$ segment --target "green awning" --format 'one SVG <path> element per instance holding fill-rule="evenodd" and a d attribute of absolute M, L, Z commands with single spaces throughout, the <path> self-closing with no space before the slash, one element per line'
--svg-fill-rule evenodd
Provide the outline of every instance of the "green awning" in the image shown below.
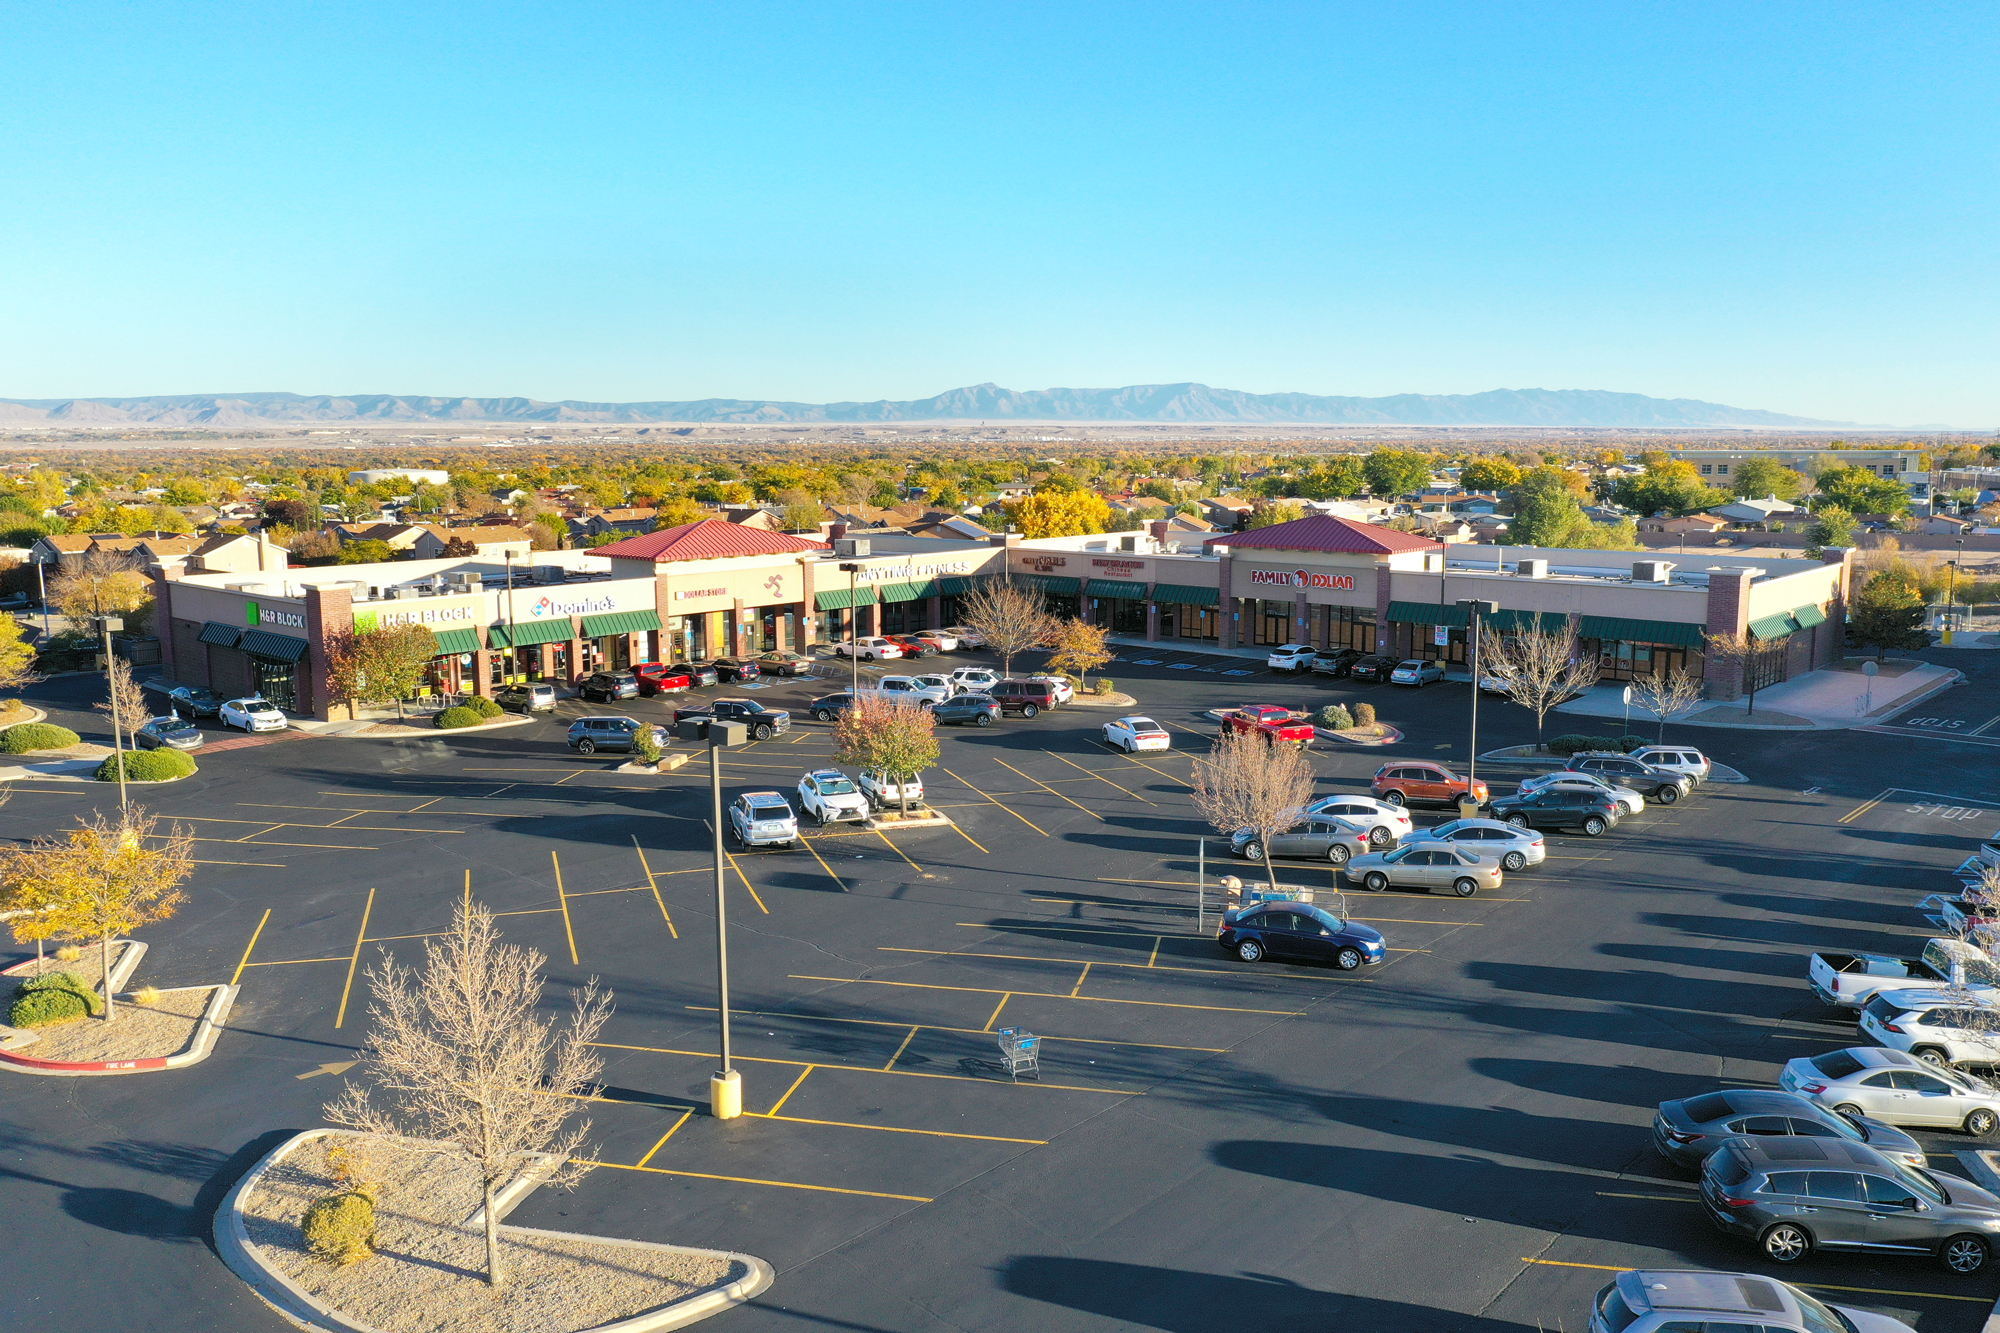
<path fill-rule="evenodd" d="M 478 652 L 483 647 L 478 630 L 454 628 L 434 631 L 439 655 L 454 655 Z"/>
<path fill-rule="evenodd" d="M 940 596 L 963 596 L 975 590 L 983 580 L 976 576 L 952 576 L 938 580 Z"/>
<path fill-rule="evenodd" d="M 1700 649 L 1703 644 L 1703 627 L 1695 624 L 1630 619 L 1615 617 L 1583 615 L 1578 633 L 1581 637 L 1603 641 L 1619 641 Z"/>
<path fill-rule="evenodd" d="M 282 635 L 259 629 L 245 629 L 240 646 L 251 654 L 268 659 L 284 662 L 296 662 L 305 656 L 307 649 L 306 639 Z"/>
<path fill-rule="evenodd" d="M 1152 599 L 1155 603 L 1196 606 L 1213 606 L 1219 604 L 1219 588 L 1205 587 L 1160 583 L 1153 586 Z"/>
<path fill-rule="evenodd" d="M 568 617 L 558 617 L 551 620 L 545 619 L 514 623 L 511 627 L 504 623 L 496 623 L 488 628 L 489 643 L 496 647 L 524 647 L 557 642 L 568 642 L 575 633 Z"/>
<path fill-rule="evenodd" d="M 1552 634 L 1565 633 L 1568 627 L 1568 614 L 1560 612 L 1538 612 L 1503 609 L 1496 613 L 1483 617 L 1481 622 L 1484 630 L 1512 633 L 1534 630 Z"/>
<path fill-rule="evenodd" d="M 1750 635 L 1760 640 L 1769 641 L 1783 638 L 1797 631 L 1799 626 L 1789 613 L 1780 613 L 1751 620 L 1748 625 Z"/>
<path fill-rule="evenodd" d="M 911 582 L 893 583 L 878 585 L 881 600 L 886 603 L 900 603 L 924 599 L 940 594 L 938 580 L 921 580 Z"/>
<path fill-rule="evenodd" d="M 1144 600 L 1146 583 L 1134 580 L 1116 580 L 1090 579 L 1085 586 L 1086 594 L 1093 597 L 1132 600 Z"/>
<path fill-rule="evenodd" d="M 1464 626 L 1467 622 L 1466 610 L 1463 606 L 1420 602 L 1390 602 L 1388 620 L 1392 623 L 1441 624 L 1452 626 Z"/>
<path fill-rule="evenodd" d="M 662 626 L 656 611 L 648 609 L 589 615 L 583 617 L 584 637 L 594 638 L 612 635 L 661 630 Z"/>
<path fill-rule="evenodd" d="M 225 647 L 236 647 L 243 632 L 239 627 L 219 622 L 206 622 L 198 637 L 201 643 Z"/>
<path fill-rule="evenodd" d="M 1810 629 L 1826 623 L 1827 617 L 1817 606 L 1809 604 L 1795 609 L 1789 614 L 1801 629 Z"/>
<path fill-rule="evenodd" d="M 822 611 L 848 608 L 857 605 L 865 607 L 873 605 L 875 600 L 875 590 L 873 585 L 864 585 L 852 591 L 844 589 L 820 591 L 815 594 L 815 608 Z"/>
<path fill-rule="evenodd" d="M 1046 594 L 1070 596 L 1077 595 L 1080 588 L 1080 580 L 1074 577 L 1016 573 L 1010 576 L 1014 585 L 1038 590 Z"/>

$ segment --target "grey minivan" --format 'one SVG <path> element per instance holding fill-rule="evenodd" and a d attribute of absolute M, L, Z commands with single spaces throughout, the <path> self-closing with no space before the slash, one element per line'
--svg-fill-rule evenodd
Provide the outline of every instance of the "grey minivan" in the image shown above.
<path fill-rule="evenodd" d="M 2000 1227 L 2000 1198 L 1961 1179 L 1898 1164 L 1863 1144 L 1811 1137 L 1738 1138 L 1712 1154 L 1704 1165 L 1699 1193 L 1703 1207 L 1720 1231 L 1756 1242 L 1771 1261 L 1791 1265 L 1820 1249 L 1937 1257 L 1952 1272 L 1965 1277 L 1985 1270 Z"/>

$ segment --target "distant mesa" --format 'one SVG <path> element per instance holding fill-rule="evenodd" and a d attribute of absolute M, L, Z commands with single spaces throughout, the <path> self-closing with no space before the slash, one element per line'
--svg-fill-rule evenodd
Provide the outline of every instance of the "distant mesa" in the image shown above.
<path fill-rule="evenodd" d="M 988 382 L 917 400 L 814 404 L 765 400 L 709 399 L 680 402 L 603 403 L 505 398 L 430 397 L 390 395 L 314 396 L 266 393 L 43 400 L 0 400 L 0 421 L 239 428 L 303 422 L 442 423 L 492 422 L 609 424 L 684 422 L 732 425 L 1025 420 L 1029 421 L 1235 423 L 1641 428 L 1652 427 L 1844 427 L 1854 425 L 1705 402 L 1594 390 L 1498 390 L 1468 395 L 1406 394 L 1372 398 L 1285 393 L 1255 394 L 1191 383 L 1100 389 L 1009 390 Z"/>

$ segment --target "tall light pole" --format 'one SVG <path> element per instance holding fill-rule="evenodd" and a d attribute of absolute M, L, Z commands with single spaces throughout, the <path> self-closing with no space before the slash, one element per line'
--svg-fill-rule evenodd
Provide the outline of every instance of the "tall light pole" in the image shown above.
<path fill-rule="evenodd" d="M 1471 698 L 1467 797 L 1471 800 L 1471 792 L 1476 779 L 1477 745 L 1477 708 L 1480 692 L 1479 657 L 1480 635 L 1480 617 L 1495 615 L 1499 609 L 1496 602 L 1479 599 L 1460 599 L 1457 604 L 1467 609 L 1468 619 L 1468 652 L 1472 681 Z"/>
<path fill-rule="evenodd" d="M 114 750 L 119 783 L 121 814 L 127 810 L 127 781 L 123 755 L 121 735 L 122 723 L 119 706 L 119 693 L 114 672 L 114 660 L 111 634 L 114 630 L 122 630 L 122 616 L 101 615 L 96 618 L 104 646 L 107 685 L 114 736 Z"/>
<path fill-rule="evenodd" d="M 705 744 L 709 749 L 713 868 L 717 938 L 718 1000 L 721 1069 L 711 1076 L 711 1114 L 717 1119 L 731 1119 L 741 1115 L 742 1093 L 740 1074 L 731 1067 L 725 890 L 720 757 L 723 749 L 744 744 L 748 737 L 745 723 L 692 717 L 678 722 L 677 736 L 682 740 Z"/>
<path fill-rule="evenodd" d="M 851 693 L 858 697 L 858 657 L 855 646 L 858 609 L 855 604 L 857 575 L 862 566 L 857 562 L 844 562 L 837 565 L 840 570 L 850 574 L 850 600 L 847 608 L 849 625 L 848 639 L 851 674 Z"/>
<path fill-rule="evenodd" d="M 43 638 L 45 644 L 51 632 L 47 599 L 45 572 L 46 562 L 37 559 L 38 583 L 43 623 Z"/>

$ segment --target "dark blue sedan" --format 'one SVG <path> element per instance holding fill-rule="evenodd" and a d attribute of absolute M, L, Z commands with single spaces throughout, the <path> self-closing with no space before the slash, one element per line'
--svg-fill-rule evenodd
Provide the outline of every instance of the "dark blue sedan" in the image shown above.
<path fill-rule="evenodd" d="M 1219 947 L 1248 963 L 1268 958 L 1284 961 L 1329 963 L 1344 971 L 1382 962 L 1386 953 L 1382 934 L 1370 927 L 1351 923 L 1322 908 L 1298 902 L 1274 902 L 1225 912 L 1217 940 Z"/>

